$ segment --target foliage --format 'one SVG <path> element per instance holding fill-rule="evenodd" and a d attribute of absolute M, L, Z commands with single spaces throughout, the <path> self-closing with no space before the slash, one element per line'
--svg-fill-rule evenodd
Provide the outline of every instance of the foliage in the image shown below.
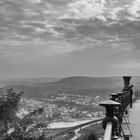
<path fill-rule="evenodd" d="M 16 112 L 18 108 L 18 104 L 20 100 L 21 95 L 22 97 L 23 92 L 17 93 L 12 90 L 14 89 L 8 89 L 7 92 L 7 94 L 2 94 L 0 98 L 0 112 L 1 112 L 0 116 L 0 120 L 1 122 L 4 126 L 4 132 L 6 132 L 7 134 L 8 128 L 8 124 L 11 123 L 17 119 L 16 114 Z"/>
<path fill-rule="evenodd" d="M 47 129 L 47 124 L 41 122 L 41 117 L 44 111 L 44 109 L 43 108 L 39 108 L 34 110 L 22 118 L 18 118 L 16 115 L 16 113 L 18 109 L 18 105 L 23 94 L 23 92 L 21 92 L 17 93 L 12 90 L 14 89 L 8 89 L 6 94 L 1 94 L 0 99 L 0 110 L 1 114 L 0 115 L 0 137 L 1 140 L 43 140 L 44 136 L 44 131 L 46 127 Z"/>
<path fill-rule="evenodd" d="M 91 133 L 85 136 L 82 140 L 98 140 L 97 134 L 95 132 L 91 132 Z"/>
<path fill-rule="evenodd" d="M 87 138 L 87 140 L 97 140 L 97 136 L 96 133 L 94 133 L 90 134 Z"/>

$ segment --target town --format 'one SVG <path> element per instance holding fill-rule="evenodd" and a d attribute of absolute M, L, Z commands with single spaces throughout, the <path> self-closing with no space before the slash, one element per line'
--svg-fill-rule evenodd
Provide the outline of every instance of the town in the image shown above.
<path fill-rule="evenodd" d="M 51 95 L 44 99 L 37 100 L 29 99 L 22 98 L 22 99 L 19 106 L 19 111 L 17 112 L 17 116 L 21 118 L 25 116 L 27 114 L 35 109 L 40 108 L 38 107 L 43 107 L 44 109 L 45 114 L 44 115 L 44 119 L 49 122 L 55 122 L 53 121 L 59 122 L 64 121 L 62 122 L 69 121 L 80 120 L 94 118 L 100 118 L 104 116 L 104 112 L 103 112 L 102 108 L 100 108 L 98 104 L 104 100 L 104 99 L 99 96 L 96 96 L 95 98 L 87 96 L 78 95 L 66 94 L 65 93 L 61 94 Z"/>

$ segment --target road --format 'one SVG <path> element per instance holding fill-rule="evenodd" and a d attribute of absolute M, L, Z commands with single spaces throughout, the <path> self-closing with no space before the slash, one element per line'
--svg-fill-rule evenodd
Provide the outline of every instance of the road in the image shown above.
<path fill-rule="evenodd" d="M 85 129 L 85 128 L 95 124 L 95 125 L 101 123 L 103 121 L 97 121 L 99 122 L 94 122 L 90 124 L 83 126 L 75 130 L 74 129 L 75 135 L 71 140 L 75 140 L 81 136 L 81 134 L 79 132 L 80 130 Z"/>

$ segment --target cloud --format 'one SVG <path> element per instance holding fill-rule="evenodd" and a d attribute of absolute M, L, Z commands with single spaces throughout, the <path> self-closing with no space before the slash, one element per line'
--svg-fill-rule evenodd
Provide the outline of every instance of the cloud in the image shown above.
<path fill-rule="evenodd" d="M 11 49 L 7 47 L 10 43 L 11 46 L 16 46 L 17 53 L 19 48 L 24 48 L 19 50 L 21 51 L 30 50 L 30 46 L 37 46 L 44 51 L 43 47 L 39 47 L 44 45 L 52 46 L 54 52 L 62 50 L 60 46 L 69 46 L 70 49 L 63 48 L 64 52 L 67 53 L 74 51 L 79 51 L 93 47 L 103 47 L 120 50 L 120 51 L 127 50 L 138 49 L 138 43 L 135 43 L 135 38 L 138 38 L 140 29 L 139 31 L 140 21 L 138 20 L 139 14 L 139 7 L 140 1 L 136 0 L 132 2 L 123 0 L 125 1 L 118 0 L 114 1 L 100 0 L 69 0 L 71 1 L 63 0 L 24 0 L 20 1 L 16 0 L 1 0 L 0 21 L 0 35 L 1 47 L 6 46 L 6 49 L 11 51 L 13 48 Z M 50 47 L 46 47 L 46 50 L 50 51 Z M 57 43 L 59 44 L 57 50 Z M 78 46 L 82 46 L 82 48 Z"/>
<path fill-rule="evenodd" d="M 27 58 L 27 60 L 33 58 L 47 57 L 49 56 L 53 57 L 53 56 L 67 53 L 79 50 L 83 50 L 87 47 L 83 45 L 79 46 L 78 44 L 64 41 L 53 41 L 55 40 L 46 41 L 41 39 L 35 40 L 37 39 L 30 41 L 23 41 L 9 40 L 4 40 L 0 42 L 0 54 L 5 57 L 9 57 L 9 56 L 14 58 Z"/>
<path fill-rule="evenodd" d="M 87 73 L 102 75 L 104 67 L 107 74 L 112 73 L 115 68 L 117 74 L 123 72 L 132 67 L 137 66 L 140 58 L 139 54 L 140 50 L 139 43 L 140 45 L 140 4 L 139 0 L 68 0 L 0 0 L 0 59 L 1 67 L 3 67 L 3 73 L 0 72 L 0 76 L 5 75 L 5 68 L 10 77 L 11 69 L 15 73 L 17 67 L 20 68 L 18 74 L 21 75 L 20 69 L 24 77 L 25 67 L 27 68 L 27 72 L 30 76 L 36 68 L 36 72 L 44 70 L 44 76 L 49 68 L 51 75 L 55 73 L 67 74 L 71 73 L 75 74 L 75 71 L 82 74 Z M 56 70 L 59 66 L 59 72 L 57 73 Z M 139 67 L 136 67 L 138 74 Z M 87 70 L 87 67 L 91 67 L 92 68 Z"/>
<path fill-rule="evenodd" d="M 83 18 L 87 18 L 94 17 L 98 15 L 103 14 L 103 13 L 105 9 L 104 5 L 105 3 L 105 1 L 103 0 L 99 2 L 100 1 L 92 0 L 77 0 L 76 2 L 72 3 L 69 4 L 69 10 L 70 8 L 69 12 L 71 13 L 69 13 L 71 17 L 78 19 Z"/>
<path fill-rule="evenodd" d="M 31 2 L 35 4 L 38 4 L 42 2 L 41 0 L 28 0 Z"/>
<path fill-rule="evenodd" d="M 138 17 L 139 19 L 140 15 L 140 1 L 139 0 L 135 0 L 133 1 L 131 6 L 129 6 L 128 10 L 136 19 Z"/>
<path fill-rule="evenodd" d="M 140 68 L 140 63 L 139 62 L 131 61 L 130 62 L 126 62 L 123 64 L 119 65 L 119 67 L 124 68 L 129 68 L 127 69 L 133 68 L 131 69 Z"/>

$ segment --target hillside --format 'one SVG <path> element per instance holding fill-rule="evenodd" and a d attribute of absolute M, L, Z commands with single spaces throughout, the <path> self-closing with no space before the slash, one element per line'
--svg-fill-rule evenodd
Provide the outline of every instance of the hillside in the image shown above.
<path fill-rule="evenodd" d="M 85 89 L 86 87 L 86 89 L 90 88 L 88 89 L 95 88 L 107 88 L 112 87 L 121 86 L 123 81 L 122 80 L 120 77 L 69 77 L 58 81 L 59 82 L 55 82 L 55 84 L 66 86 L 67 87 L 78 88 L 82 89 L 81 88 Z"/>
<path fill-rule="evenodd" d="M 19 85 L 36 85 L 34 84 L 40 85 L 44 83 L 47 83 L 59 81 L 61 78 L 53 77 L 54 78 L 50 77 L 45 78 L 47 77 L 45 77 L 41 78 L 43 77 L 39 77 L 35 78 L 26 78 L 18 79 L 14 79 L 0 80 L 0 87 L 6 86 L 9 85 L 14 85 L 12 86 Z"/>
<path fill-rule="evenodd" d="M 24 96 L 30 98 L 42 98 L 47 96 L 47 95 L 59 93 L 78 94 L 85 94 L 93 96 L 96 95 L 101 94 L 105 95 L 104 94 L 117 91 L 122 89 L 123 87 L 123 81 L 122 77 L 68 77 L 60 80 L 56 79 L 56 82 L 53 78 L 54 81 L 50 80 L 50 82 L 43 80 L 34 80 L 30 81 L 24 80 L 21 82 L 16 81 L 9 83 L 5 86 L 4 85 L 4 89 L 9 88 L 13 88 L 19 91 L 25 91 Z M 132 79 L 132 83 L 138 87 L 140 84 L 140 77 L 133 77 Z"/>

